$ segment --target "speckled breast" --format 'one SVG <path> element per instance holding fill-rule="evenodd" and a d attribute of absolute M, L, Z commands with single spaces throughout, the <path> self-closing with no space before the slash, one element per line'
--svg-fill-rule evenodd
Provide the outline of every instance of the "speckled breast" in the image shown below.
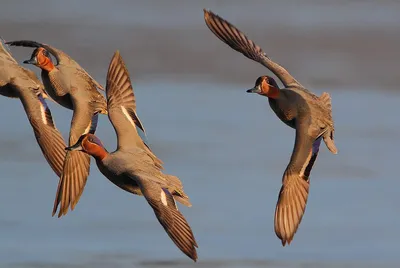
<path fill-rule="evenodd" d="M 295 114 L 293 110 L 284 103 L 278 100 L 273 99 L 269 98 L 269 102 L 270 106 L 275 113 L 281 121 L 287 125 L 292 128 L 295 128 Z"/>
<path fill-rule="evenodd" d="M 55 101 L 62 106 L 68 109 L 73 110 L 73 105 L 70 97 L 69 94 L 67 94 L 63 96 L 59 96 L 56 94 L 55 87 L 59 86 L 55 81 L 51 81 L 49 76 L 47 72 L 42 71 L 41 73 L 43 84 L 45 88 L 47 94 Z"/>

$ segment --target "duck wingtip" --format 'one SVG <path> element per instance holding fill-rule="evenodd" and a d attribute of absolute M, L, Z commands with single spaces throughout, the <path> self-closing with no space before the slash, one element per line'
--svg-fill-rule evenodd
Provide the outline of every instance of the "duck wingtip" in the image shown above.
<path fill-rule="evenodd" d="M 111 62 L 118 62 L 118 63 L 122 61 L 122 57 L 119 50 L 116 50 L 113 55 L 111 59 Z"/>
<path fill-rule="evenodd" d="M 197 262 L 198 258 L 197 252 L 195 248 L 197 247 L 197 243 L 195 246 L 195 247 L 191 253 L 187 255 L 187 256 L 195 262 Z"/>
<path fill-rule="evenodd" d="M 206 19 L 208 19 L 209 18 L 212 13 L 213 15 L 213 13 L 210 9 L 204 8 L 203 7 L 204 17 Z"/>
<path fill-rule="evenodd" d="M 291 244 L 292 239 L 281 239 L 281 243 L 283 247 L 288 246 Z"/>

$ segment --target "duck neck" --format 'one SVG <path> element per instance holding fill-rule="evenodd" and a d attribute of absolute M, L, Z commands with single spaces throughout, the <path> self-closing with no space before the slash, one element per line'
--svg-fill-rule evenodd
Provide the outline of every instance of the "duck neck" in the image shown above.
<path fill-rule="evenodd" d="M 40 65 L 40 68 L 44 71 L 48 73 L 55 69 L 55 67 L 51 60 L 46 59 L 44 63 Z"/>
<path fill-rule="evenodd" d="M 280 92 L 279 88 L 271 86 L 270 85 L 268 92 L 267 91 L 266 96 L 270 99 L 275 99 L 275 100 L 279 98 L 280 96 Z"/>
<path fill-rule="evenodd" d="M 91 147 L 90 153 L 96 160 L 97 161 L 102 161 L 108 154 L 107 150 L 100 146 L 96 146 L 92 148 Z"/>

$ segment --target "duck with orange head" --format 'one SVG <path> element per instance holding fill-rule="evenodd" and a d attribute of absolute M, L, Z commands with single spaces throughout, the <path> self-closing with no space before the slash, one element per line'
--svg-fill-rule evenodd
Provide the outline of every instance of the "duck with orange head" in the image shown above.
<path fill-rule="evenodd" d="M 83 151 L 84 152 L 92 156 L 93 156 L 96 161 L 102 161 L 108 154 L 108 153 L 103 144 L 99 138 L 93 134 L 88 134 L 82 135 L 78 141 L 74 146 L 69 147 L 65 148 L 70 151 L 77 150 Z"/>
<path fill-rule="evenodd" d="M 35 48 L 30 59 L 23 62 L 26 64 L 31 64 L 40 68 L 42 80 L 46 91 L 50 97 L 65 108 L 73 110 L 69 138 L 69 145 L 75 144 L 81 135 L 89 132 L 90 128 L 94 130 L 97 125 L 97 113 L 107 114 L 106 102 L 104 97 L 97 89 L 104 90 L 102 86 L 87 73 L 79 64 L 63 51 L 52 46 L 34 41 L 24 40 L 6 42 L 12 46 L 19 46 Z M 80 198 L 85 186 L 90 169 L 90 158 L 86 153 L 75 151 L 77 152 L 67 152 L 65 159 L 56 194 L 56 200 L 53 210 L 53 217 L 59 208 L 58 218 L 67 214 L 70 207 L 73 210 Z"/>
<path fill-rule="evenodd" d="M 18 98 L 21 102 L 30 123 L 33 129 L 34 134 L 38 144 L 45 158 L 57 176 L 61 176 L 64 160 L 66 153 L 64 149 L 66 145 L 64 140 L 61 134 L 57 128 L 54 121 L 49 107 L 47 104 L 48 97 L 44 90 L 43 85 L 32 71 L 21 66 L 17 62 L 13 57 L 4 40 L 0 38 L 0 95 L 12 98 Z"/>
<path fill-rule="evenodd" d="M 322 139 L 333 154 L 338 153 L 334 141 L 334 122 L 332 116 L 331 98 L 327 92 L 318 97 L 303 86 L 283 67 L 270 59 L 264 51 L 236 27 L 216 14 L 208 10 L 204 10 L 204 18 L 207 26 L 219 39 L 235 50 L 241 53 L 246 57 L 260 63 L 274 73 L 282 83 L 284 87 L 280 88 L 274 79 L 268 76 L 262 76 L 257 79 L 254 87 L 246 92 L 255 93 L 267 97 L 271 108 L 282 122 L 295 129 L 296 135 L 293 152 L 289 163 L 283 175 L 281 188 L 276 207 L 274 225 L 276 234 L 281 241 L 283 246 L 290 244 L 298 228 L 304 214 L 308 197 L 309 187 L 309 176 L 319 151 L 320 144 Z"/>
<path fill-rule="evenodd" d="M 163 173 L 162 162 L 143 141 L 138 133 L 138 129 L 145 130 L 136 113 L 136 102 L 129 74 L 120 54 L 116 52 L 112 59 L 108 70 L 106 91 L 107 99 L 108 116 L 117 134 L 117 150 L 111 153 L 106 150 L 100 139 L 92 133 L 83 134 L 75 144 L 66 149 L 70 151 L 81 151 L 94 157 L 100 172 L 113 183 L 122 189 L 134 194 L 143 196 L 152 208 L 158 220 L 171 239 L 182 252 L 195 261 L 197 260 L 196 241 L 190 226 L 178 208 L 176 201 L 186 206 L 191 206 L 189 198 L 184 192 L 182 183 L 178 177 Z"/>
<path fill-rule="evenodd" d="M 34 50 L 30 59 L 28 60 L 23 61 L 23 63 L 27 64 L 31 64 L 36 66 L 47 72 L 51 72 L 55 67 L 52 61 L 50 54 L 45 48 L 41 47 L 39 47 Z"/>
<path fill-rule="evenodd" d="M 280 90 L 279 92 L 279 87 L 275 80 L 271 77 L 267 76 L 260 76 L 256 81 L 254 87 L 246 91 L 249 93 L 256 93 L 267 97 L 271 99 L 277 99 L 279 96 Z"/>

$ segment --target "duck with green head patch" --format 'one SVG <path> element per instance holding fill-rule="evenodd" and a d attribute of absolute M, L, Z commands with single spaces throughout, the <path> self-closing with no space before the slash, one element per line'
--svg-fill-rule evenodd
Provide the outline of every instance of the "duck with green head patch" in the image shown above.
<path fill-rule="evenodd" d="M 35 48 L 29 60 L 25 60 L 24 63 L 34 65 L 42 69 L 41 74 L 45 89 L 52 99 L 64 107 L 73 110 L 73 115 L 71 123 L 69 138 L 69 145 L 75 144 L 81 135 L 87 133 L 98 124 L 94 120 L 93 115 L 98 113 L 107 114 L 105 97 L 96 89 L 104 90 L 102 86 L 89 75 L 79 64 L 63 51 L 49 45 L 27 40 L 6 42 L 12 46 L 16 46 L 31 47 Z M 82 152 L 68 152 L 66 155 L 62 172 L 56 194 L 56 201 L 53 210 L 53 217 L 59 208 L 58 218 L 67 214 L 69 207 L 73 210 L 79 200 L 85 186 L 90 169 L 90 157 Z M 53 63 L 52 55 L 56 61 Z"/>
<path fill-rule="evenodd" d="M 122 189 L 134 194 L 144 196 L 147 201 L 152 208 L 158 220 L 172 240 L 182 252 L 195 261 L 197 260 L 196 241 L 190 226 L 176 205 L 176 201 L 186 206 L 191 206 L 189 198 L 184 192 L 182 183 L 178 177 L 163 173 L 162 162 L 143 141 L 138 134 L 137 128 L 144 130 L 142 123 L 136 113 L 136 102 L 128 72 L 120 55 L 117 51 L 112 58 L 108 71 L 106 92 L 108 107 L 108 116 L 117 134 L 117 150 L 113 152 L 108 152 L 98 137 L 90 133 L 81 136 L 76 143 L 67 149 L 71 151 L 82 151 L 94 157 L 100 172 L 113 183 Z"/>
<path fill-rule="evenodd" d="M 43 85 L 32 71 L 24 68 L 18 64 L 16 60 L 12 57 L 10 50 L 5 45 L 1 38 L 0 47 L 0 95 L 12 98 L 19 98 L 23 106 L 34 132 L 35 137 L 40 147 L 45 158 L 57 176 L 61 176 L 63 168 L 63 164 L 66 153 L 64 149 L 66 145 L 61 134 L 56 127 L 49 108 L 46 102 L 47 97 Z"/>
<path fill-rule="evenodd" d="M 288 71 L 268 57 L 259 46 L 233 25 L 219 16 L 208 10 L 204 10 L 204 18 L 207 26 L 219 39 L 235 50 L 241 53 L 248 58 L 260 63 L 274 73 L 282 83 L 284 87 L 280 88 L 273 78 L 265 75 L 257 78 L 255 86 L 246 92 L 255 93 L 267 97 L 271 108 L 282 122 L 295 129 L 296 135 L 293 152 L 289 163 L 284 173 L 275 213 L 275 231 L 283 246 L 291 242 L 298 228 L 305 211 L 309 189 L 309 176 L 319 151 L 321 138 L 331 152 L 336 154 L 337 150 L 334 141 L 334 122 L 332 116 L 331 99 L 328 93 L 324 93 L 319 97 L 314 94 L 300 84 Z"/>

